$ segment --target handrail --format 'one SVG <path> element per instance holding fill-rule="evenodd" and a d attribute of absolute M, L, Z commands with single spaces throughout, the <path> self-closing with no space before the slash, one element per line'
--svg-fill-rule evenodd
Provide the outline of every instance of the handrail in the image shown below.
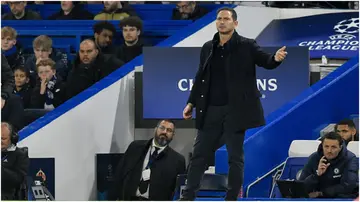
<path fill-rule="evenodd" d="M 286 160 L 271 170 L 270 171 L 259 178 L 257 179 L 253 182 L 248 185 L 246 193 L 246 196 L 247 198 L 251 187 L 256 184 L 260 181 L 268 176 L 278 169 L 282 166 L 284 166 L 286 162 Z"/>

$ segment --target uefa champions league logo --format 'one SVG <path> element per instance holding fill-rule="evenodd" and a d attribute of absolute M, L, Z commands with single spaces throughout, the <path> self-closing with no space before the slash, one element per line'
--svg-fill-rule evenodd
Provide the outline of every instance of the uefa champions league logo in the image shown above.
<path fill-rule="evenodd" d="M 359 18 L 353 18 L 349 19 L 343 20 L 337 23 L 334 27 L 334 31 L 341 34 L 338 34 L 331 36 L 330 37 L 331 40 L 341 39 L 350 40 L 356 38 L 356 35 L 352 35 L 359 32 Z"/>
<path fill-rule="evenodd" d="M 335 33 L 336 32 L 343 34 L 345 33 L 348 34 L 354 34 L 359 32 L 359 18 L 352 18 L 350 19 L 349 19 L 341 21 L 334 26 Z"/>

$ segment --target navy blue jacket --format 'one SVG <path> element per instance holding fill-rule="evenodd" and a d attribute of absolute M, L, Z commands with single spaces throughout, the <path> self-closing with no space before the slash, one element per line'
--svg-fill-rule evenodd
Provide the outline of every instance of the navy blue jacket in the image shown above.
<path fill-rule="evenodd" d="M 323 193 L 323 197 L 328 198 L 349 198 L 356 197 L 358 186 L 358 175 L 359 163 L 354 153 L 348 151 L 344 142 L 341 150 L 336 158 L 328 161 L 330 164 L 326 171 L 322 176 L 318 176 L 316 173 L 320 159 L 324 156 L 322 146 L 322 144 L 319 145 L 318 151 L 312 154 L 309 158 L 308 163 L 304 167 L 300 179 L 304 181 L 309 192 L 317 191 L 321 191 Z"/>

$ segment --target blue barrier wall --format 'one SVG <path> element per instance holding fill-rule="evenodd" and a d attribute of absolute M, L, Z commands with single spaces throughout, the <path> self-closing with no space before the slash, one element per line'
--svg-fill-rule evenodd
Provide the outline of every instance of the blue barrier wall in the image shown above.
<path fill-rule="evenodd" d="M 249 184 L 265 174 L 285 160 L 288 155 L 288 149 L 292 141 L 298 139 L 314 139 L 319 138 L 313 132 L 319 125 L 323 124 L 336 122 L 353 114 L 358 114 L 359 110 L 359 84 L 358 63 L 359 57 L 355 57 L 315 84 L 293 100 L 270 115 L 266 119 L 267 123 L 264 127 L 247 131 L 246 138 L 244 145 L 245 155 L 245 175 L 244 188 L 246 188 Z M 222 147 L 216 153 L 216 173 L 225 175 L 228 171 L 228 164 L 226 148 Z M 265 188 L 261 188 L 259 192 Z"/>

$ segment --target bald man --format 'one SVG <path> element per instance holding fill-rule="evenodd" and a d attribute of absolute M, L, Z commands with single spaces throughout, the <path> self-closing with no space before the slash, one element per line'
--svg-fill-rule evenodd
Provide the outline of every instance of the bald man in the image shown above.
<path fill-rule="evenodd" d="M 15 198 L 15 194 L 16 190 L 20 188 L 20 186 L 24 181 L 28 171 L 29 163 L 29 158 L 26 153 L 16 146 L 17 142 L 17 135 L 14 130 L 13 126 L 5 122 L 1 122 L 1 160 L 2 158 L 1 165 L 1 200 L 20 200 Z"/>
<path fill-rule="evenodd" d="M 80 50 L 73 64 L 73 66 L 69 74 L 68 79 L 66 86 L 66 98 L 64 99 L 69 99 L 73 97 L 108 75 L 120 67 L 125 63 L 123 62 L 112 55 L 104 55 L 98 51 L 94 41 L 90 39 L 86 39 L 80 43 Z"/>

